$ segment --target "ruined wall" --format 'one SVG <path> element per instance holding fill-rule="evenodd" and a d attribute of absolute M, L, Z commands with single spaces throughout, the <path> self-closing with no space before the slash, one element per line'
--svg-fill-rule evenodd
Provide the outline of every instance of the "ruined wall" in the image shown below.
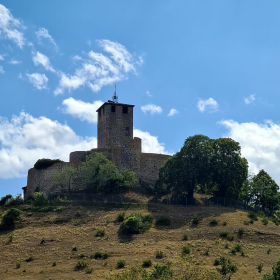
<path fill-rule="evenodd" d="M 40 191 L 46 194 L 48 194 L 50 191 L 53 184 L 53 177 L 55 173 L 60 172 L 67 166 L 69 166 L 78 170 L 78 174 L 80 173 L 81 167 L 81 163 L 69 163 L 63 162 L 61 163 L 56 163 L 49 167 L 44 169 L 37 169 L 33 168 L 29 169 L 28 174 L 27 181 L 26 198 L 34 194 L 35 189 L 38 187 Z M 78 189 L 82 187 L 81 182 L 81 180 L 76 180 L 74 184 L 71 185 L 71 189 L 72 188 Z"/>
<path fill-rule="evenodd" d="M 71 152 L 69 156 L 69 162 L 85 162 L 86 158 L 86 157 L 89 153 L 89 151 L 74 151 L 76 152 Z"/>
<path fill-rule="evenodd" d="M 141 156 L 141 182 L 145 184 L 149 184 L 154 185 L 156 181 L 158 178 L 158 173 L 159 169 L 164 162 L 171 156 L 163 154 L 146 153 L 142 153 Z"/>

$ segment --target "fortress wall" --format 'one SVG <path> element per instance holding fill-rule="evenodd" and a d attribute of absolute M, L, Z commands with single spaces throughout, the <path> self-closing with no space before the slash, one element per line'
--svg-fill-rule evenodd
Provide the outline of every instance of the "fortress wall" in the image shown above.
<path fill-rule="evenodd" d="M 62 163 L 56 163 L 49 167 L 44 169 L 37 169 L 33 168 L 29 169 L 28 173 L 26 194 L 25 198 L 28 198 L 29 196 L 33 196 L 34 192 L 37 187 L 39 187 L 40 192 L 42 192 L 46 194 L 48 194 L 53 184 L 53 177 L 55 173 L 60 172 L 67 166 L 77 169 L 79 173 L 81 168 L 81 163 L 68 163 L 64 162 Z M 81 188 L 81 180 L 77 180 L 71 187 L 75 187 L 77 189 Z"/>
<path fill-rule="evenodd" d="M 154 185 L 158 178 L 158 173 L 159 169 L 164 162 L 171 156 L 163 154 L 143 153 L 141 155 L 141 182 L 148 184 Z"/>
<path fill-rule="evenodd" d="M 85 162 L 86 158 L 86 154 L 87 156 L 89 152 L 87 151 L 74 151 L 76 152 L 71 152 L 69 156 L 69 162 Z"/>
<path fill-rule="evenodd" d="M 121 168 L 126 168 L 130 170 L 135 172 L 135 176 L 139 179 L 141 175 L 141 149 L 142 141 L 141 139 L 136 137 L 132 139 L 128 136 L 124 136 L 123 139 L 123 145 L 121 151 Z"/>

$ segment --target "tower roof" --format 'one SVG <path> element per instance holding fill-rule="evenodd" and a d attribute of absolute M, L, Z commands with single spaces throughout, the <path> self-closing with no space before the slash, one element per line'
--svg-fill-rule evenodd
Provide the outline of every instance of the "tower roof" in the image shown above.
<path fill-rule="evenodd" d="M 105 102 L 95 111 L 97 112 L 103 108 L 103 106 L 104 106 L 108 104 L 112 105 L 121 106 L 134 107 L 135 105 L 121 103 L 117 103 L 110 100 L 107 101 L 109 102 Z"/>

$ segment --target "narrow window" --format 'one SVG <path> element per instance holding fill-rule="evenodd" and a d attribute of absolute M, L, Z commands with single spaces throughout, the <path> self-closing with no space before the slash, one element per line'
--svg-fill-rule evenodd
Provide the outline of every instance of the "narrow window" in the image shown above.
<path fill-rule="evenodd" d="M 128 108 L 129 107 L 125 106 L 123 108 L 123 113 L 127 114 L 128 112 Z"/>
<path fill-rule="evenodd" d="M 129 127 L 126 127 L 125 134 L 125 136 L 130 136 L 130 131 Z"/>
<path fill-rule="evenodd" d="M 114 105 L 112 106 L 111 107 L 111 112 L 115 112 L 115 105 Z"/>

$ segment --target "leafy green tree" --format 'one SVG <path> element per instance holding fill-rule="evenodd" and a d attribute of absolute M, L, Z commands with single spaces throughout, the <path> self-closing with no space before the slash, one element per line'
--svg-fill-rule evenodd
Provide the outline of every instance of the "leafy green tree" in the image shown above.
<path fill-rule="evenodd" d="M 36 206 L 40 206 L 47 205 L 49 202 L 45 195 L 44 194 L 44 193 L 35 192 L 34 195 L 34 205 Z"/>
<path fill-rule="evenodd" d="M 277 264 L 273 264 L 272 269 L 273 270 L 272 274 L 268 273 L 265 273 L 262 278 L 262 280 L 279 280 L 280 278 L 280 259 L 278 259 L 276 263 Z"/>
<path fill-rule="evenodd" d="M 247 204 L 253 203 L 253 196 L 254 198 L 253 191 L 253 176 L 250 175 L 244 182 L 240 191 L 239 196 L 239 200 L 241 200 L 245 202 Z"/>
<path fill-rule="evenodd" d="M 223 197 L 230 197 L 236 199 L 238 199 L 243 183 L 245 182 L 248 175 L 248 164 L 246 159 L 241 157 L 241 148 L 239 143 L 229 138 L 220 138 L 212 141 L 212 146 L 214 150 L 214 153 L 211 160 L 211 171 L 212 181 L 216 186 L 217 190 L 215 193 L 216 196 Z"/>
<path fill-rule="evenodd" d="M 213 156 L 214 151 L 211 144 L 211 140 L 209 137 L 202 135 L 196 135 L 191 137 L 187 138 L 182 149 L 178 152 L 172 157 L 167 160 L 164 165 L 160 168 L 159 173 L 159 188 L 165 188 L 169 191 L 174 191 L 178 193 L 184 193 L 188 198 L 190 201 L 193 197 L 194 188 L 198 185 L 204 185 L 211 181 L 211 175 L 210 171 L 211 165 L 211 159 Z"/>
<path fill-rule="evenodd" d="M 253 196 L 253 201 L 255 205 L 260 205 L 264 209 L 274 210 L 278 209 L 278 205 L 280 200 L 279 193 L 278 194 L 279 187 L 274 180 L 270 177 L 268 173 L 263 170 L 260 170 L 258 174 L 254 176 L 252 180 L 253 182 L 252 194 Z"/>
<path fill-rule="evenodd" d="M 101 153 L 92 153 L 86 157 L 86 162 L 83 161 L 81 171 L 83 184 L 93 192 L 104 192 L 108 193 L 112 192 L 117 193 L 125 190 L 135 184 L 136 180 L 134 172 L 124 169 L 120 173 L 116 166 L 113 162 L 109 160 Z"/>
<path fill-rule="evenodd" d="M 69 166 L 66 166 L 62 171 L 54 174 L 53 181 L 53 188 L 58 188 L 56 187 L 62 188 L 67 187 L 70 193 L 71 191 L 71 184 L 78 176 L 77 171 L 76 169 Z"/>
<path fill-rule="evenodd" d="M 1 225 L 2 228 L 9 228 L 13 226 L 15 222 L 15 221 L 20 219 L 20 215 L 21 213 L 19 209 L 15 208 L 11 208 L 5 212 L 2 216 L 2 220 Z"/>

